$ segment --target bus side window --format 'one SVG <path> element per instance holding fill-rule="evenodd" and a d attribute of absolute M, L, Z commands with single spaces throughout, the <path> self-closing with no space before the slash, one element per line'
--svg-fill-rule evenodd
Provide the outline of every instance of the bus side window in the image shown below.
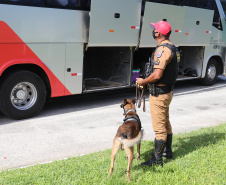
<path fill-rule="evenodd" d="M 33 6 L 43 6 L 43 0 L 0 0 L 0 3 L 9 4 L 18 5 Z"/>
<path fill-rule="evenodd" d="M 86 10 L 90 11 L 91 1 L 92 0 L 85 0 L 84 2 L 83 9 Z"/>
<path fill-rule="evenodd" d="M 182 1 L 180 0 L 147 0 L 148 2 L 152 2 L 165 4 L 176 5 L 182 5 Z"/>
<path fill-rule="evenodd" d="M 189 6 L 189 0 L 183 0 L 183 6 Z"/>
<path fill-rule="evenodd" d="M 69 0 L 72 1 L 77 1 L 77 9 L 82 10 L 86 10 L 90 11 L 90 8 L 91 0 Z"/>
<path fill-rule="evenodd" d="M 64 7 L 68 5 L 68 0 L 56 0 L 55 3 L 56 3 L 60 6 Z"/>
<path fill-rule="evenodd" d="M 191 0 L 184 0 L 183 3 L 184 6 L 197 7 L 197 1 Z"/>
<path fill-rule="evenodd" d="M 68 0 L 45 0 L 47 7 L 58 8 L 66 8 L 66 7 L 68 4 Z"/>
<path fill-rule="evenodd" d="M 213 3 L 213 1 L 216 1 L 214 0 L 183 0 L 183 6 L 188 6 L 192 7 L 201 8 L 211 9 L 211 7 Z"/>
<path fill-rule="evenodd" d="M 168 4 L 175 5 L 177 5 L 182 6 L 183 4 L 181 0 L 170 0 Z"/>
<path fill-rule="evenodd" d="M 225 17 L 226 15 L 226 0 L 221 0 L 221 4 L 224 11 Z"/>
<path fill-rule="evenodd" d="M 216 4 L 215 3 L 214 15 L 213 22 L 213 26 L 220 30 L 223 30 L 222 24 L 220 16 L 219 11 Z"/>
<path fill-rule="evenodd" d="M 90 10 L 90 0 L 45 0 L 45 4 L 47 7 L 54 8 L 73 9 L 76 10 Z"/>

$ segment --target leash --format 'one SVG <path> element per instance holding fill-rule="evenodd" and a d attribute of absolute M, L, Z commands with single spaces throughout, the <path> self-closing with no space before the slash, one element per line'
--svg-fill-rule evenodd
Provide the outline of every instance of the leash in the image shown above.
<path fill-rule="evenodd" d="M 138 86 L 140 85 L 136 84 L 136 97 L 135 97 L 137 104 L 138 108 L 142 107 L 141 106 L 141 101 L 143 98 L 143 112 L 147 111 L 146 110 L 145 105 L 145 88 L 142 86 Z M 138 97 L 139 94 L 139 99 Z M 140 92 L 141 90 L 141 94 Z"/>

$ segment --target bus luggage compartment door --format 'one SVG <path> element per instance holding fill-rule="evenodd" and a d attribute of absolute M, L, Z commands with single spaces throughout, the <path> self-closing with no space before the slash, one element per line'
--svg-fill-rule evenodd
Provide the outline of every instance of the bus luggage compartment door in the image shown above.
<path fill-rule="evenodd" d="M 150 28 L 150 23 L 156 23 L 159 21 L 164 20 L 170 23 L 172 28 L 172 32 L 170 38 L 175 45 L 179 45 L 181 40 L 183 24 L 183 20 L 185 12 L 185 9 L 181 6 L 170 5 L 162 4 L 158 3 L 146 2 L 144 15 L 143 19 L 142 30 L 141 34 L 140 47 L 156 47 L 157 43 L 156 40 L 153 39 L 152 34 L 153 29 Z"/>
<path fill-rule="evenodd" d="M 90 24 L 89 33 L 89 40 L 88 45 L 91 46 L 135 46 L 138 44 L 138 40 L 140 28 L 141 4 L 141 0 L 92 0 L 91 3 Z"/>
<path fill-rule="evenodd" d="M 182 6 L 169 5 L 157 3 L 146 2 L 145 10 L 144 14 L 144 18 L 141 35 L 140 47 L 156 47 L 156 41 L 152 37 L 152 31 L 153 31 L 150 27 L 150 23 L 155 23 L 161 20 L 164 20 L 170 23 L 172 28 L 172 32 L 170 38 L 173 44 L 177 46 L 205 46 L 209 45 L 212 27 L 213 15 L 213 11 L 211 10 L 197 8 Z"/>
<path fill-rule="evenodd" d="M 180 45 L 183 46 L 208 46 L 210 43 L 211 32 L 212 28 L 213 16 L 214 11 L 212 10 L 203 9 L 199 8 L 187 7 L 185 5 L 184 10 L 185 8 L 185 14 L 183 28 L 183 32 Z"/>

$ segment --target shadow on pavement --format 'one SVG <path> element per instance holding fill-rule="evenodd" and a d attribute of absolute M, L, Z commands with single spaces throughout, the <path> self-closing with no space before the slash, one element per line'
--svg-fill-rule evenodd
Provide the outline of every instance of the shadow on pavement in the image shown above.
<path fill-rule="evenodd" d="M 48 100 L 47 101 L 43 109 L 38 116 L 33 118 L 29 118 L 28 120 L 37 119 L 45 117 L 73 112 L 79 111 L 84 110 L 92 110 L 92 109 L 116 104 L 120 105 L 120 104 L 124 98 L 134 99 L 136 95 L 135 87 L 130 88 L 114 90 L 84 94 L 74 95 L 70 96 L 53 98 Z M 199 80 L 181 81 L 177 82 L 175 86 L 174 94 L 175 96 L 195 93 L 205 91 L 215 90 L 218 88 L 226 87 L 226 77 L 218 77 L 216 85 L 210 86 L 201 86 Z M 17 120 L 13 120 L 7 117 L 0 113 L 0 125 L 18 122 L 21 122 Z M 148 98 L 149 94 L 147 89 L 146 94 L 146 101 Z"/>

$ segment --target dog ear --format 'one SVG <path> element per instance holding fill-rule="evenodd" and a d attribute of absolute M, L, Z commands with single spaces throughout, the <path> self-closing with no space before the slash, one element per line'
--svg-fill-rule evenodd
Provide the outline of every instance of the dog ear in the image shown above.
<path fill-rule="evenodd" d="M 120 106 L 122 109 L 127 103 L 127 99 L 125 98 Z"/>
<path fill-rule="evenodd" d="M 132 103 L 135 104 L 136 102 L 136 98 L 132 100 Z"/>

